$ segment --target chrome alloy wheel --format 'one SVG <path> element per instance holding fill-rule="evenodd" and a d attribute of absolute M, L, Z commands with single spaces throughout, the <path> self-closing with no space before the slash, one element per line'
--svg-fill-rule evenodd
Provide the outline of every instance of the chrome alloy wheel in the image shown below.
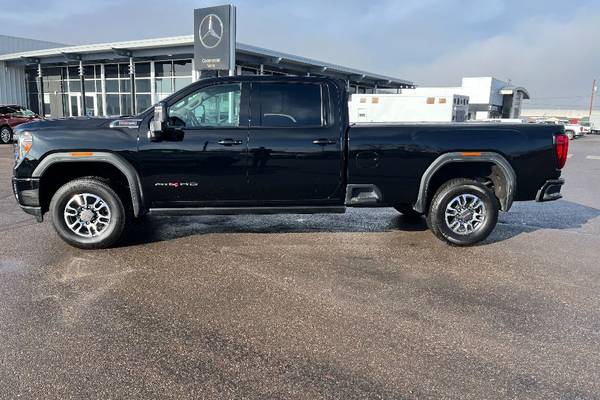
<path fill-rule="evenodd" d="M 11 139 L 11 132 L 8 128 L 4 127 L 0 132 L 0 139 L 2 142 L 3 143 L 10 143 Z"/>
<path fill-rule="evenodd" d="M 96 195 L 88 193 L 75 194 L 67 203 L 64 210 L 64 219 L 68 227 L 71 231 L 79 236 L 89 238 L 96 237 L 102 234 L 110 224 L 111 218 L 111 214 L 109 206 L 103 199 Z"/>
<path fill-rule="evenodd" d="M 486 208 L 484 203 L 478 196 L 471 194 L 463 194 L 456 197 L 448 203 L 445 213 L 445 221 L 448 227 L 455 233 L 461 235 L 468 235 L 474 233 L 482 227 L 486 218 Z"/>

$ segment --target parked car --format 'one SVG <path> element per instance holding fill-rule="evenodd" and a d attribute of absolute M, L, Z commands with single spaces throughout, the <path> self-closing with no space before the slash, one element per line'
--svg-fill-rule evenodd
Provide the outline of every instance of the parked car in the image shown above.
<path fill-rule="evenodd" d="M 3 144 L 8 144 L 13 142 L 13 131 L 16 126 L 40 118 L 34 112 L 18 105 L 0 105 L 0 142 Z"/>
<path fill-rule="evenodd" d="M 585 136 L 586 132 L 585 128 L 581 125 L 579 124 L 572 124 L 564 121 L 565 133 L 571 140 L 577 138 L 579 138 Z"/>
<path fill-rule="evenodd" d="M 57 234 L 70 245 L 86 249 L 110 247 L 120 238 L 129 220 L 145 215 L 195 215 L 344 213 L 348 207 L 393 207 L 411 219 L 426 215 L 428 226 L 437 237 L 455 246 L 473 245 L 487 238 L 497 224 L 499 211 L 509 211 L 514 201 L 551 201 L 561 198 L 561 170 L 567 161 L 568 139 L 560 125 L 463 123 L 348 124 L 348 93 L 344 82 L 325 78 L 258 76 L 207 78 L 180 90 L 136 117 L 113 119 L 44 120 L 19 126 L 13 189 L 21 208 L 41 220 L 49 212 Z"/>
<path fill-rule="evenodd" d="M 560 125 L 564 126 L 565 134 L 568 136 L 569 140 L 572 140 L 585 135 L 585 131 L 584 127 L 578 124 L 573 124 L 567 120 L 557 120 L 551 119 L 553 120 L 540 120 L 536 121 L 537 124 L 554 125 Z"/>

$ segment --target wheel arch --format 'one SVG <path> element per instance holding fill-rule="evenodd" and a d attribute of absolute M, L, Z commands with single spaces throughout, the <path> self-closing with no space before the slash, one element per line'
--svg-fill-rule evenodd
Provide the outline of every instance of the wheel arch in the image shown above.
<path fill-rule="evenodd" d="M 38 179 L 42 182 L 44 175 L 56 167 L 67 164 L 108 165 L 120 172 L 127 182 L 131 199 L 134 216 L 138 217 L 142 215 L 145 211 L 143 192 L 140 178 L 135 168 L 125 159 L 117 154 L 105 152 L 70 152 L 68 153 L 54 153 L 47 156 L 40 162 L 33 172 L 32 178 Z M 78 175 L 84 176 L 89 174 L 83 173 Z"/>
<path fill-rule="evenodd" d="M 511 209 L 516 189 L 517 180 L 514 170 L 505 157 L 498 153 L 492 152 L 454 152 L 441 155 L 433 161 L 422 176 L 417 199 L 413 207 L 415 211 L 425 213 L 432 196 L 431 189 L 436 177 L 440 177 L 443 172 L 456 165 L 468 169 L 476 166 L 486 166 L 490 168 L 491 173 L 488 177 L 496 184 L 500 184 L 496 189 L 496 193 L 503 211 L 507 211 Z M 461 176 L 451 176 L 451 178 L 456 178 Z M 497 181 L 501 179 L 501 183 Z"/>

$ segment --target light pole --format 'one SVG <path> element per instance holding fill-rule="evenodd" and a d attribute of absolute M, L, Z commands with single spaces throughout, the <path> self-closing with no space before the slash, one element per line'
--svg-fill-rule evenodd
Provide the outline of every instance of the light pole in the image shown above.
<path fill-rule="evenodd" d="M 593 81 L 592 90 L 592 92 L 590 102 L 589 117 L 591 118 L 593 110 L 594 100 L 595 95 L 597 91 L 596 80 L 595 78 Z"/>

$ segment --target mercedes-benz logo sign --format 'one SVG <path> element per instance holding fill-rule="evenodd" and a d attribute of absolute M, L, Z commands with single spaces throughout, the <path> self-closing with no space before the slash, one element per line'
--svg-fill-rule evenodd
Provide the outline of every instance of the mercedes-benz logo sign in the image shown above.
<path fill-rule="evenodd" d="M 217 15 L 213 14 L 209 14 L 203 18 L 200 24 L 199 29 L 199 39 L 201 43 L 204 47 L 208 49 L 212 49 L 218 46 L 221 42 L 223 37 L 224 29 L 223 23 L 221 19 Z"/>

